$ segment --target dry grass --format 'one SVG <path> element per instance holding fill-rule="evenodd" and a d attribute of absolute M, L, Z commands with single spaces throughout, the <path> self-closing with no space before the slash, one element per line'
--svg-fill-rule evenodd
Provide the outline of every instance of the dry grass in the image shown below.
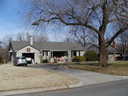
<path fill-rule="evenodd" d="M 74 78 L 66 74 L 58 72 L 58 73 L 53 71 L 49 71 L 44 69 L 38 69 L 26 67 L 16 67 L 11 65 L 5 64 L 6 65 L 1 65 L 0 68 L 0 91 L 15 90 L 25 89 L 32 88 L 43 88 L 56 87 L 65 86 L 73 84 L 78 83 L 78 82 L 79 81 Z"/>
<path fill-rule="evenodd" d="M 120 62 L 122 61 L 118 62 L 115 62 L 110 64 L 108 67 L 102 68 L 98 66 L 95 66 L 99 64 L 94 65 L 96 64 L 93 65 L 91 64 L 75 64 L 69 65 L 69 68 L 77 69 L 90 71 L 102 73 L 116 75 L 124 76 L 128 76 L 128 62 L 124 61 Z"/>

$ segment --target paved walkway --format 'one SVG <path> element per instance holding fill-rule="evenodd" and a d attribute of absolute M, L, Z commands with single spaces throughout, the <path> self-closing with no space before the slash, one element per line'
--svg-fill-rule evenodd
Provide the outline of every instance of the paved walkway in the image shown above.
<path fill-rule="evenodd" d="M 61 72 L 63 72 L 67 73 L 67 74 L 75 77 L 79 79 L 80 81 L 81 82 L 77 85 L 76 86 L 76 87 L 81 86 L 83 86 L 93 84 L 98 84 L 107 82 L 112 81 L 121 80 L 128 79 L 128 76 L 120 76 L 110 75 L 98 73 L 94 72 L 86 71 L 79 70 L 66 68 L 62 66 L 59 66 L 47 64 L 48 65 L 44 64 L 46 65 L 38 64 L 40 65 L 32 65 L 29 67 L 40 68 L 44 68 L 49 70 L 53 70 Z"/>

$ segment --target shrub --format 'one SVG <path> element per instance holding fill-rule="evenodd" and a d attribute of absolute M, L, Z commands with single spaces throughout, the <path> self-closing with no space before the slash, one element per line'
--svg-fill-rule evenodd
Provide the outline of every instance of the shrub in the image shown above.
<path fill-rule="evenodd" d="M 98 60 L 98 56 L 96 52 L 94 51 L 87 51 L 85 54 L 85 56 L 88 62 L 89 61 L 97 61 Z"/>
<path fill-rule="evenodd" d="M 0 56 L 0 64 L 4 63 L 4 60 L 2 56 Z"/>
<path fill-rule="evenodd" d="M 42 59 L 42 63 L 48 63 L 48 59 L 44 59 L 43 61 Z"/>
<path fill-rule="evenodd" d="M 72 61 L 73 62 L 79 62 L 86 61 L 86 60 L 85 56 L 75 56 Z"/>
<path fill-rule="evenodd" d="M 76 57 L 75 56 L 72 60 L 72 62 L 80 62 L 80 60 Z"/>

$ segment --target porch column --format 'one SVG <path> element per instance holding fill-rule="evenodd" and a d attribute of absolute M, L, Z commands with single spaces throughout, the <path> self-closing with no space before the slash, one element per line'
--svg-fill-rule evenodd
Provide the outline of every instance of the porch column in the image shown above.
<path fill-rule="evenodd" d="M 76 53 L 77 56 L 80 56 L 80 52 L 78 50 Z"/>
<path fill-rule="evenodd" d="M 72 57 L 71 58 L 72 53 L 71 55 L 71 50 L 68 50 L 68 61 L 71 62 L 72 60 L 71 61 Z"/>
<path fill-rule="evenodd" d="M 48 53 L 48 57 L 50 60 L 51 56 L 51 51 L 49 51 Z"/>
<path fill-rule="evenodd" d="M 51 51 L 49 51 L 48 54 L 49 57 L 51 57 Z"/>
<path fill-rule="evenodd" d="M 47 59 L 46 52 L 44 50 L 44 59 Z"/>

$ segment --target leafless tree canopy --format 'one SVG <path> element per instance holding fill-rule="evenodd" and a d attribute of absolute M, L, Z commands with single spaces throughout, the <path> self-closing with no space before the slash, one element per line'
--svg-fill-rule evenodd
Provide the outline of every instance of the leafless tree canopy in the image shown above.
<path fill-rule="evenodd" d="M 69 36 L 67 36 L 66 41 L 69 42 L 76 42 L 80 44 L 81 44 L 82 48 L 83 46 L 85 50 L 89 50 L 87 49 L 90 48 L 92 46 L 98 48 L 98 42 L 97 37 L 98 39 L 97 34 L 94 33 L 90 30 L 80 26 L 76 26 L 78 27 L 71 27 L 70 31 L 69 32 Z"/>
<path fill-rule="evenodd" d="M 30 33 L 26 32 L 27 33 L 21 32 L 20 32 L 16 34 L 16 40 L 19 41 L 25 41 L 29 42 L 32 35 L 34 41 L 37 42 L 41 42 L 48 41 L 48 36 L 42 32 L 41 33 L 39 32 L 35 32 L 35 34 Z M 15 40 L 14 37 L 13 39 Z"/>
<path fill-rule="evenodd" d="M 121 53 L 122 56 L 128 54 L 128 33 L 126 32 L 125 32 L 120 35 L 119 36 L 117 40 L 118 40 L 118 42 L 115 47 L 116 47 L 116 50 L 120 53 Z"/>
<path fill-rule="evenodd" d="M 60 22 L 66 25 L 74 26 L 75 27 L 80 26 L 90 30 L 98 35 L 98 41 L 100 56 L 100 62 L 102 65 L 106 65 L 107 63 L 107 47 L 122 33 L 127 31 L 128 27 L 128 1 L 126 0 L 36 0 L 36 2 L 32 3 L 36 6 L 35 8 L 34 15 L 32 16 L 36 17 L 36 22 L 33 23 L 33 25 L 37 25 L 43 22 L 51 22 L 55 23 L 56 22 Z M 109 38 L 106 39 L 106 35 L 108 34 L 110 35 Z M 112 28 L 110 27 L 115 26 Z"/>

